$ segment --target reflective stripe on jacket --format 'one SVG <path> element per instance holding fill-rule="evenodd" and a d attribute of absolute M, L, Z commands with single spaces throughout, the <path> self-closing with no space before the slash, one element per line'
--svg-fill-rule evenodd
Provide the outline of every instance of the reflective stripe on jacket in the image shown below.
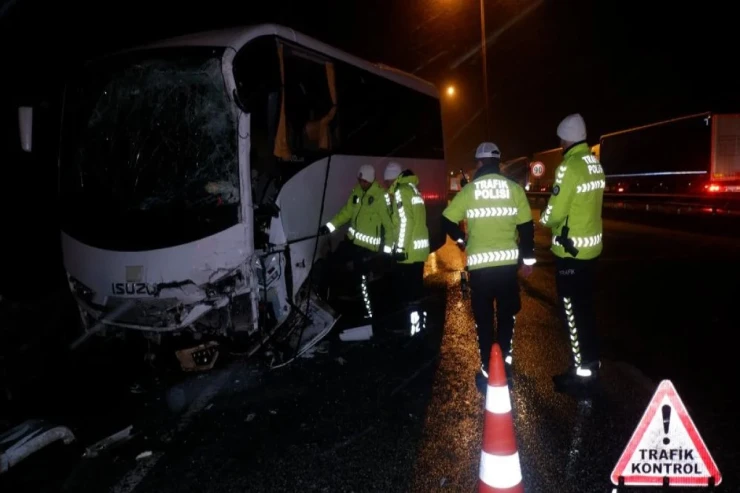
<path fill-rule="evenodd" d="M 424 201 L 418 189 L 419 178 L 412 174 L 402 174 L 392 183 L 387 196 L 391 205 L 391 216 L 396 234 L 395 243 L 396 247 L 407 253 L 407 259 L 400 262 L 407 263 L 425 262 L 430 252 L 429 235 L 426 219 L 426 209 Z"/>
<path fill-rule="evenodd" d="M 393 245 L 394 229 L 385 200 L 385 190 L 374 181 L 367 191 L 363 191 L 359 184 L 354 187 L 347 202 L 333 218 L 326 224 L 331 232 L 349 222 L 347 236 L 354 244 L 372 251 L 379 251 L 384 247 Z"/>
<path fill-rule="evenodd" d="M 540 224 L 552 229 L 553 241 L 551 249 L 556 256 L 573 258 L 555 238 L 560 235 L 567 218 L 569 230 L 568 237 L 573 240 L 573 245 L 579 250 L 576 259 L 592 259 L 598 257 L 603 249 L 602 208 L 605 185 L 605 176 L 601 165 L 585 142 L 576 144 L 565 152 L 563 161 L 556 170 L 553 191 L 546 207 L 541 213 Z"/>
<path fill-rule="evenodd" d="M 467 220 L 468 239 L 466 244 L 467 264 L 469 270 L 506 265 L 518 264 L 519 255 L 518 234 L 517 226 L 532 221 L 531 210 L 526 194 L 521 186 L 497 173 L 487 173 L 476 177 L 455 196 L 443 213 L 446 218 L 456 224 L 465 219 Z"/>

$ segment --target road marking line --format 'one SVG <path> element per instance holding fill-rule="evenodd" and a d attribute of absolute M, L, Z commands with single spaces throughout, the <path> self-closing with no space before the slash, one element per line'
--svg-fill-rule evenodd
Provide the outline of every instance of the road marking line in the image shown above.
<path fill-rule="evenodd" d="M 155 466 L 164 453 L 158 452 L 143 460 L 138 461 L 135 467 L 127 472 L 115 486 L 111 489 L 111 493 L 131 493 L 146 476 L 151 469 Z"/>
<path fill-rule="evenodd" d="M 194 419 L 220 391 L 232 375 L 234 368 L 233 366 L 224 370 L 212 380 L 190 405 L 175 426 L 161 436 L 161 440 L 166 443 L 171 442 L 175 436 L 183 431 L 191 424 Z M 165 452 L 156 452 L 151 456 L 137 462 L 136 466 L 130 470 L 111 488 L 110 493 L 132 493 L 163 456 Z"/>

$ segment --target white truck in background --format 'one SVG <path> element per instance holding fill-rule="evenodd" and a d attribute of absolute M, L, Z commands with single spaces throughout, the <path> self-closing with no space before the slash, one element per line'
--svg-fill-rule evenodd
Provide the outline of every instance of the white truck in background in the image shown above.
<path fill-rule="evenodd" d="M 606 192 L 641 194 L 707 196 L 740 192 L 740 114 L 727 114 L 704 112 L 652 123 L 603 135 L 600 140 L 600 159 L 606 174 Z"/>

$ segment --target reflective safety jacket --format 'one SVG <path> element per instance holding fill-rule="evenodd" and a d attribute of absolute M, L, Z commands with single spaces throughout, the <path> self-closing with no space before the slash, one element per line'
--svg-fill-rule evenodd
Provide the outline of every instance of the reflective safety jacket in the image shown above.
<path fill-rule="evenodd" d="M 475 270 L 483 268 L 518 264 L 520 253 L 519 246 L 517 242 L 518 226 L 529 223 L 529 230 L 533 231 L 531 225 L 532 219 L 530 206 L 524 190 L 521 186 L 497 173 L 490 172 L 478 175 L 456 195 L 443 213 L 444 217 L 456 224 L 466 218 L 468 225 L 468 239 L 466 244 L 467 264 L 468 270 Z M 525 252 L 527 259 L 534 261 L 533 252 Z"/>
<path fill-rule="evenodd" d="M 602 213 L 603 195 L 605 187 L 605 176 L 601 165 L 597 158 L 593 156 L 586 142 L 577 144 L 566 150 L 563 161 L 556 170 L 555 181 L 550 199 L 540 218 L 540 224 L 552 229 L 553 237 L 551 250 L 558 257 L 575 258 L 565 251 L 564 246 L 555 238 L 561 235 L 563 226 L 567 225 L 569 229 L 568 238 L 573 239 L 573 245 L 578 251 L 577 259 L 593 259 L 601 254 L 603 247 Z"/>
<path fill-rule="evenodd" d="M 403 172 L 391 185 L 386 196 L 391 208 L 391 215 L 396 235 L 394 242 L 397 249 L 406 253 L 408 257 L 399 263 L 408 263 L 425 262 L 430 252 L 429 235 L 426 219 L 426 210 L 424 201 L 418 189 L 419 178 L 410 172 Z"/>
<path fill-rule="evenodd" d="M 359 184 L 354 187 L 347 202 L 333 218 L 326 225 L 331 232 L 345 224 L 350 223 L 347 236 L 354 244 L 372 251 L 381 251 L 385 245 L 387 252 L 393 243 L 394 229 L 385 200 L 385 190 L 374 181 L 367 191 L 363 191 Z"/>

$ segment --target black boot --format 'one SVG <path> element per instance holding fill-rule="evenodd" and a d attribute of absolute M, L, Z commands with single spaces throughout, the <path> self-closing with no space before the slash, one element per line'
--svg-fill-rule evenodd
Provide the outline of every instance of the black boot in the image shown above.
<path fill-rule="evenodd" d="M 514 383 L 513 374 L 514 373 L 513 366 L 513 360 L 509 357 L 505 360 L 504 365 L 507 382 L 510 389 L 512 388 Z"/>
<path fill-rule="evenodd" d="M 477 373 L 475 378 L 476 382 L 476 386 L 479 392 L 484 396 L 486 395 L 487 391 L 489 376 L 487 365 L 481 365 L 480 369 Z"/>
<path fill-rule="evenodd" d="M 590 390 L 596 382 L 598 382 L 601 365 L 600 360 L 595 362 L 587 363 L 580 366 L 573 366 L 563 373 L 553 377 L 556 392 L 571 393 L 576 393 Z"/>
<path fill-rule="evenodd" d="M 476 387 L 480 393 L 484 396 L 486 396 L 488 384 L 488 377 L 481 369 L 476 375 L 475 379 Z"/>
<path fill-rule="evenodd" d="M 487 368 L 482 367 L 476 375 L 476 386 L 481 394 L 485 396 L 488 385 L 489 376 Z M 513 368 L 511 364 L 505 362 L 504 366 L 508 389 L 512 390 L 514 382 L 513 377 Z"/>

